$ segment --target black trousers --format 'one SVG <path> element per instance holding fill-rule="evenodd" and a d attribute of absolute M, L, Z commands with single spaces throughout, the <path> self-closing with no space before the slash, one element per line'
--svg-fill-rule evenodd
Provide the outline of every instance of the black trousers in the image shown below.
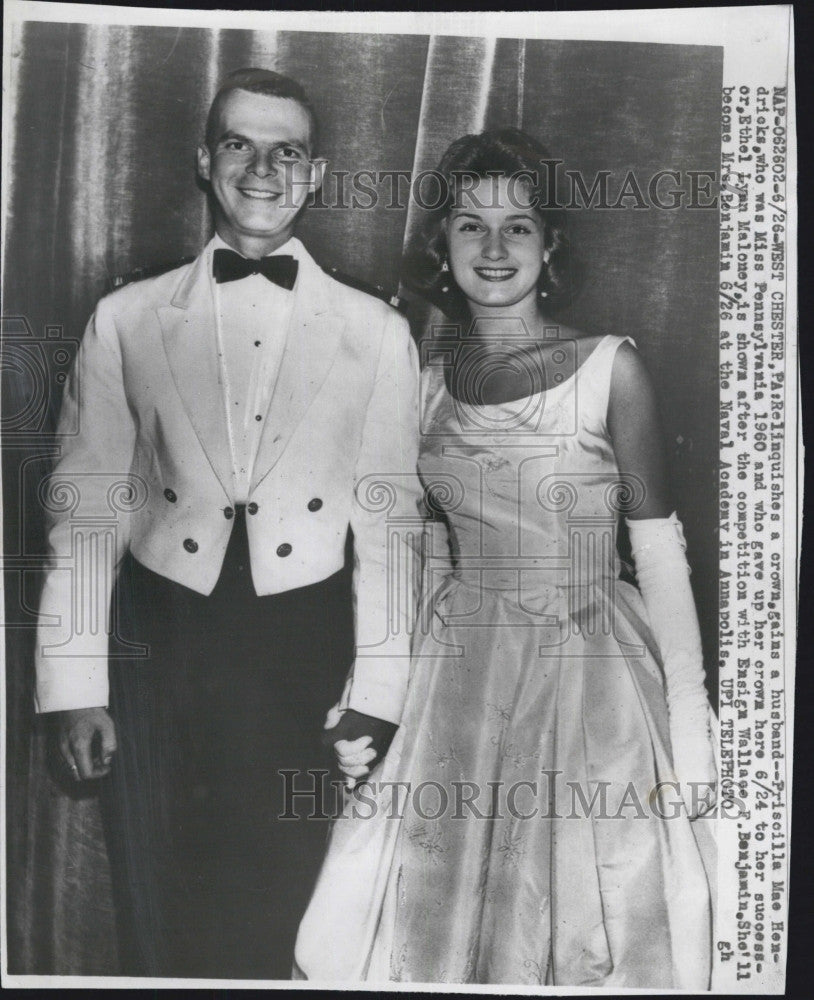
<path fill-rule="evenodd" d="M 153 573 L 128 555 L 120 571 L 116 594 L 120 637 L 147 645 L 149 656 L 110 660 L 110 711 L 116 724 L 119 746 L 103 797 L 125 973 L 133 975 L 289 979 L 297 925 L 306 906 L 323 853 L 332 805 L 318 795 L 291 796 L 289 791 L 320 788 L 320 778 L 306 773 L 329 765 L 320 741 L 326 711 L 339 697 L 354 652 L 350 576 L 345 570 L 318 584 L 277 595 L 257 597 L 251 581 L 243 510 L 236 518 L 222 573 L 212 595 L 205 597 Z"/>

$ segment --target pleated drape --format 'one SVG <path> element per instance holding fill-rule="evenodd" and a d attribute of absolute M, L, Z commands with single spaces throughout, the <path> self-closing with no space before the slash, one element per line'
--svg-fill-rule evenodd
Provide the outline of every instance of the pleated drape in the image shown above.
<path fill-rule="evenodd" d="M 53 376 L 32 375 L 24 360 L 39 344 L 80 340 L 88 316 L 113 275 L 196 253 L 211 232 L 204 194 L 195 181 L 194 156 L 209 103 L 221 76 L 239 66 L 258 65 L 291 74 L 304 84 L 318 113 L 320 151 L 331 162 L 324 203 L 308 210 L 298 232 L 319 261 L 395 291 L 399 287 L 402 247 L 420 232 L 424 215 L 407 197 L 336 207 L 337 179 L 343 171 L 420 171 L 433 168 L 449 142 L 461 134 L 508 123 L 537 134 L 564 164 L 591 177 L 599 170 L 647 175 L 659 170 L 717 170 L 721 50 L 690 47 L 531 40 L 29 23 L 12 39 L 11 58 L 15 104 L 11 184 L 4 259 L 3 428 L 8 740 L 7 818 L 9 970 L 16 973 L 115 974 L 118 968 L 109 877 L 95 792 L 65 786 L 47 762 L 47 727 L 31 711 L 32 630 L 44 543 L 37 487 L 59 448 L 48 432 L 59 403 L 60 382 Z M 717 211 L 650 211 L 574 211 L 571 237 L 585 265 L 586 282 L 568 320 L 593 332 L 631 335 L 644 353 L 661 394 L 678 508 L 686 524 L 707 654 L 714 663 L 717 643 Z M 416 301 L 412 313 L 417 333 L 433 317 Z"/>

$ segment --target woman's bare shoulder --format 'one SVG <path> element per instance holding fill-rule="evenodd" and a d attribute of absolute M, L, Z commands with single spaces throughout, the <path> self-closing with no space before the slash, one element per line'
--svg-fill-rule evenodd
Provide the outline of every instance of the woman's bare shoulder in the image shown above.
<path fill-rule="evenodd" d="M 615 402 L 619 404 L 641 398 L 650 399 L 654 396 L 654 386 L 646 365 L 639 351 L 629 342 L 625 341 L 619 345 L 615 352 L 611 376 L 611 405 Z"/>
<path fill-rule="evenodd" d="M 576 366 L 580 367 L 591 355 L 605 338 L 601 335 L 590 334 L 575 327 L 571 327 L 563 324 L 558 324 L 557 336 L 549 341 L 554 346 L 555 339 L 561 342 L 572 344 Z"/>

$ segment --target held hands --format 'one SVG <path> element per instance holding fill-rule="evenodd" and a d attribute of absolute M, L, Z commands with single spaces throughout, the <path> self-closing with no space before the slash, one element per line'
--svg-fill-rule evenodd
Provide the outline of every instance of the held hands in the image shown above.
<path fill-rule="evenodd" d="M 349 790 L 354 788 L 358 780 L 365 778 L 386 754 L 398 727 L 393 723 L 349 709 L 342 712 L 334 706 L 326 717 L 323 745 L 334 748 L 338 769 L 344 776 L 346 786 Z"/>
<path fill-rule="evenodd" d="M 66 767 L 75 781 L 99 778 L 109 773 L 113 755 L 117 748 L 114 722 L 104 707 L 91 707 L 58 712 L 57 733 L 59 750 Z"/>
<path fill-rule="evenodd" d="M 367 777 L 377 757 L 376 751 L 371 745 L 373 737 L 365 736 L 353 741 L 341 740 L 334 744 L 338 769 L 344 776 L 345 784 L 349 791 L 354 788 L 358 780 Z"/>

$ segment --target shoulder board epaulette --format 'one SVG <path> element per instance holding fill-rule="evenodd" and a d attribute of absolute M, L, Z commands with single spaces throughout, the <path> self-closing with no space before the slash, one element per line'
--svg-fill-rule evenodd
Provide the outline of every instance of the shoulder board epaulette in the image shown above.
<path fill-rule="evenodd" d="M 332 278 L 355 289 L 373 296 L 385 302 L 402 313 L 406 313 L 409 305 L 408 301 L 396 294 L 391 294 L 382 286 L 369 283 L 345 273 L 334 267 L 324 267 L 323 270 Z"/>
<path fill-rule="evenodd" d="M 139 267 L 125 274 L 113 276 L 109 282 L 111 291 L 125 286 L 131 283 L 148 278 L 156 277 L 196 260 L 195 255 L 184 257 L 176 261 Z"/>

